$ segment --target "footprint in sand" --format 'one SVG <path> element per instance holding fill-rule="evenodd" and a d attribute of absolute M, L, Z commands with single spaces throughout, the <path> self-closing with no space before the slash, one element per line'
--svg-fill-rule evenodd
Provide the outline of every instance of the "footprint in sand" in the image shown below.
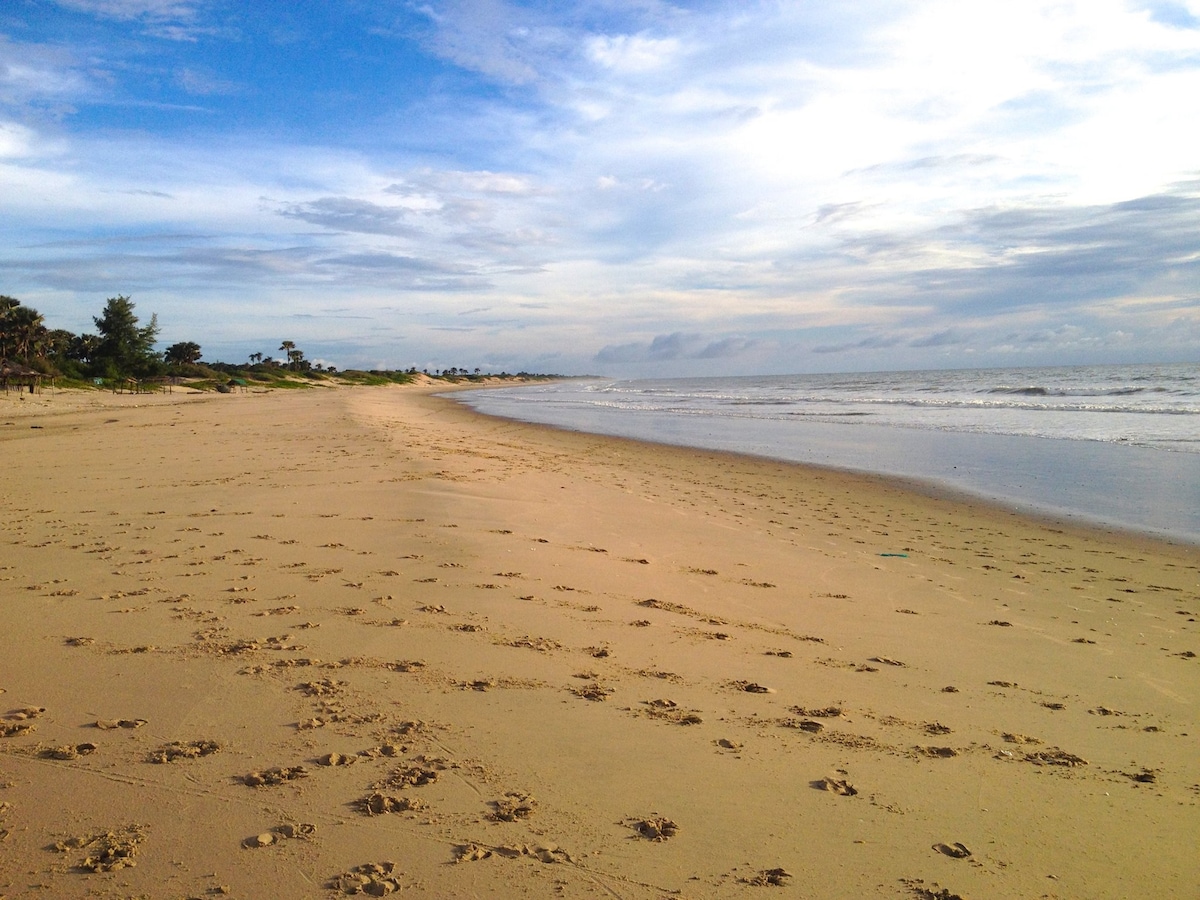
<path fill-rule="evenodd" d="M 786 886 L 789 879 L 793 876 L 788 871 L 782 868 L 772 868 L 774 869 L 763 870 L 756 875 L 748 878 L 742 879 L 743 883 L 754 886 L 774 886 L 779 887 Z"/>
<path fill-rule="evenodd" d="M 439 777 L 439 769 L 444 768 L 443 764 L 436 767 L 411 766 L 397 769 L 376 787 L 396 787 L 423 786 L 437 781 Z"/>
<path fill-rule="evenodd" d="M 372 896 L 381 896 L 402 890 L 403 886 L 399 878 L 400 873 L 395 863 L 390 861 L 359 865 L 348 871 L 335 876 L 327 883 L 326 887 L 348 895 L 363 893 Z"/>
<path fill-rule="evenodd" d="M 965 900 L 962 896 L 947 889 L 935 883 L 929 885 L 922 879 L 903 878 L 899 881 L 910 890 L 913 895 L 924 900 Z"/>
<path fill-rule="evenodd" d="M 841 716 L 843 712 L 842 708 L 838 706 L 832 706 L 817 708 L 809 708 L 796 706 L 789 708 L 792 712 L 800 716 L 804 716 L 814 718 L 836 718 Z"/>
<path fill-rule="evenodd" d="M 858 791 L 854 786 L 844 779 L 839 779 L 827 777 L 813 782 L 812 781 L 811 786 L 817 789 L 831 792 L 841 796 L 853 796 L 857 795 Z"/>
<path fill-rule="evenodd" d="M 316 826 L 309 823 L 302 823 L 298 824 L 285 824 L 274 827 L 270 831 L 246 838 L 241 844 L 248 849 L 265 847 L 278 843 L 286 839 L 309 839 L 315 834 Z"/>
<path fill-rule="evenodd" d="M 139 844 L 146 838 L 141 826 L 132 826 L 125 829 L 116 829 L 85 837 L 76 837 L 54 843 L 54 849 L 63 853 L 77 849 L 89 849 L 89 854 L 79 863 L 78 868 L 94 873 L 112 872 L 123 868 L 136 866 L 136 860 Z"/>
<path fill-rule="evenodd" d="M 96 744 L 89 743 L 82 743 L 75 745 L 66 745 L 42 750 L 39 755 L 44 759 L 67 760 L 74 760 L 81 756 L 93 754 L 98 749 Z"/>
<path fill-rule="evenodd" d="M 490 802 L 494 812 L 489 817 L 496 821 L 511 822 L 531 817 L 537 809 L 538 801 L 529 794 L 518 792 L 509 792 L 503 798 Z"/>
<path fill-rule="evenodd" d="M 922 755 L 933 758 L 951 758 L 958 755 L 958 751 L 951 747 L 933 746 L 918 746 L 914 749 Z"/>
<path fill-rule="evenodd" d="M 375 792 L 356 801 L 352 805 L 359 811 L 370 816 L 401 812 L 418 811 L 427 808 L 427 804 L 418 798 L 412 797 L 399 797 L 387 795 L 380 792 Z"/>
<path fill-rule="evenodd" d="M 43 715 L 47 710 L 43 707 L 26 706 L 21 708 L 10 711 L 4 718 L 10 721 L 24 721 L 37 718 Z"/>
<path fill-rule="evenodd" d="M 330 752 L 319 757 L 316 761 L 318 765 L 329 767 L 346 766 L 354 764 L 361 757 L 355 756 L 349 756 L 335 752 Z"/>
<path fill-rule="evenodd" d="M 949 857 L 957 859 L 963 859 L 971 857 L 972 853 L 965 845 L 960 842 L 955 842 L 950 844 L 944 843 L 938 843 L 933 845 L 932 849 Z"/>
<path fill-rule="evenodd" d="M 1006 742 L 1018 744 L 1039 744 L 1043 742 L 1037 738 L 1017 733 L 1011 733 L 1007 732 L 1002 734 L 1002 737 Z"/>
<path fill-rule="evenodd" d="M 1045 765 L 1066 767 L 1070 768 L 1088 765 L 1088 760 L 1057 748 L 1052 748 L 1048 750 L 1025 754 L 1024 760 L 1040 766 Z"/>
<path fill-rule="evenodd" d="M 766 694 L 775 693 L 774 689 L 762 685 L 754 682 L 742 681 L 732 681 L 728 683 L 731 688 L 747 693 L 760 694 Z"/>
<path fill-rule="evenodd" d="M 595 702 L 603 702 L 615 691 L 611 688 L 605 687 L 597 683 L 595 683 L 576 688 L 570 688 L 571 692 L 583 699 Z"/>
<path fill-rule="evenodd" d="M 119 728 L 132 729 L 140 728 L 147 724 L 147 720 L 143 719 L 122 719 L 118 720 L 98 720 L 94 723 L 94 727 L 103 730 L 110 730 Z"/>
<path fill-rule="evenodd" d="M 263 786 L 277 786 L 289 781 L 307 777 L 309 773 L 302 765 L 287 767 L 276 767 L 247 774 L 241 778 L 242 783 L 255 788 Z"/>
<path fill-rule="evenodd" d="M 494 854 L 491 849 L 477 845 L 473 843 L 469 843 L 455 847 L 455 863 L 478 861 L 489 858 Z"/>
<path fill-rule="evenodd" d="M 704 721 L 697 712 L 680 708 L 676 702 L 668 699 L 655 699 L 642 702 L 647 708 L 644 713 L 653 718 L 660 719 L 681 725 L 699 725 Z"/>
<path fill-rule="evenodd" d="M 784 720 L 780 723 L 785 727 L 793 728 L 814 734 L 820 733 L 825 728 L 822 723 L 809 719 L 801 719 L 797 720 L 792 719 L 788 720 Z"/>
<path fill-rule="evenodd" d="M 213 754 L 222 749 L 217 742 L 209 740 L 198 740 L 187 742 L 172 742 L 149 754 L 148 762 L 163 764 L 180 759 L 194 759 Z"/>
<path fill-rule="evenodd" d="M 1160 770 L 1156 769 L 1151 769 L 1143 767 L 1139 772 L 1122 772 L 1121 774 L 1137 783 L 1145 783 L 1152 784 L 1157 782 L 1157 778 Z"/>
<path fill-rule="evenodd" d="M 678 834 L 679 828 L 675 822 L 662 816 L 653 816 L 645 819 L 634 819 L 628 820 L 624 823 L 630 827 L 642 837 L 648 840 L 656 842 L 663 842 Z"/>

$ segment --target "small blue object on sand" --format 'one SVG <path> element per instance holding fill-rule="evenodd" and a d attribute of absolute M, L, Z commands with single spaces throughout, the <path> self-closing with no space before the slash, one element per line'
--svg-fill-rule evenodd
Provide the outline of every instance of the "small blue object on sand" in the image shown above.
<path fill-rule="evenodd" d="M 881 553 L 880 556 L 883 557 L 896 557 L 907 558 L 909 554 L 905 553 Z"/>

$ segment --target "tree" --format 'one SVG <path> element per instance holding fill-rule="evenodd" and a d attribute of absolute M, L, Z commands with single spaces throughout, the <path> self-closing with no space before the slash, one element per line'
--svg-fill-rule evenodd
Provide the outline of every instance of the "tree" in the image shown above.
<path fill-rule="evenodd" d="M 185 341 L 173 344 L 164 352 L 164 361 L 170 365 L 190 365 L 198 362 L 202 355 L 200 346 L 196 342 Z"/>
<path fill-rule="evenodd" d="M 82 334 L 74 337 L 67 352 L 67 358 L 89 364 L 93 362 L 97 351 L 100 345 L 100 339 L 97 335 L 87 334 Z"/>
<path fill-rule="evenodd" d="M 153 348 L 159 329 L 156 315 L 152 315 L 149 324 L 139 327 L 139 321 L 134 312 L 134 304 L 128 296 L 119 296 L 108 299 L 102 316 L 92 318 L 99 333 L 100 341 L 94 356 L 95 362 L 108 374 L 114 376 L 147 375 L 158 369 L 159 357 L 154 353 Z"/>
<path fill-rule="evenodd" d="M 0 359 L 15 355 L 14 344 L 15 335 L 13 331 L 13 318 L 15 311 L 22 306 L 17 299 L 6 295 L 0 295 Z"/>
<path fill-rule="evenodd" d="M 249 354 L 249 361 L 253 364 L 261 363 L 263 359 L 263 354 L 259 352 Z"/>
<path fill-rule="evenodd" d="M 291 366 L 293 362 L 296 345 L 295 343 L 289 340 L 283 340 L 279 348 L 279 349 L 285 352 L 288 361 L 288 365 Z"/>
<path fill-rule="evenodd" d="M 43 342 L 47 354 L 51 356 L 66 358 L 76 337 L 73 333 L 65 329 L 53 329 L 46 332 Z"/>
<path fill-rule="evenodd" d="M 0 297 L 0 356 L 11 356 L 27 363 L 32 356 L 40 355 L 46 330 L 42 315 L 32 308 L 23 305 L 13 297 Z"/>

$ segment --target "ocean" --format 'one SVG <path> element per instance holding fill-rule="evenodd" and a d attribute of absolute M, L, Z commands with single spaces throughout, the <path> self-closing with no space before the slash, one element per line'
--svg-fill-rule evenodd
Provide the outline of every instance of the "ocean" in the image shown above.
<path fill-rule="evenodd" d="M 892 476 L 983 498 L 1015 509 L 1200 544 L 1200 364 L 1059 367 L 638 380 L 580 379 L 455 394 L 455 398 L 486 414 L 570 429 Z"/>

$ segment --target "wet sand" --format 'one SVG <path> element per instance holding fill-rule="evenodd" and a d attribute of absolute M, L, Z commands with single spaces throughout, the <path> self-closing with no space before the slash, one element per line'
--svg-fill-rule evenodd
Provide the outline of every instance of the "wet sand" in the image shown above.
<path fill-rule="evenodd" d="M 1194 896 L 1200 814 L 1200 550 L 1048 524 L 984 506 L 918 495 L 884 481 L 734 456 L 562 432 L 477 416 L 418 387 L 152 397 L 62 394 L 0 399 L 5 509 L 0 545 L 0 897 L 326 897 L 405 890 L 426 896 L 946 898 L 1064 897 Z"/>

